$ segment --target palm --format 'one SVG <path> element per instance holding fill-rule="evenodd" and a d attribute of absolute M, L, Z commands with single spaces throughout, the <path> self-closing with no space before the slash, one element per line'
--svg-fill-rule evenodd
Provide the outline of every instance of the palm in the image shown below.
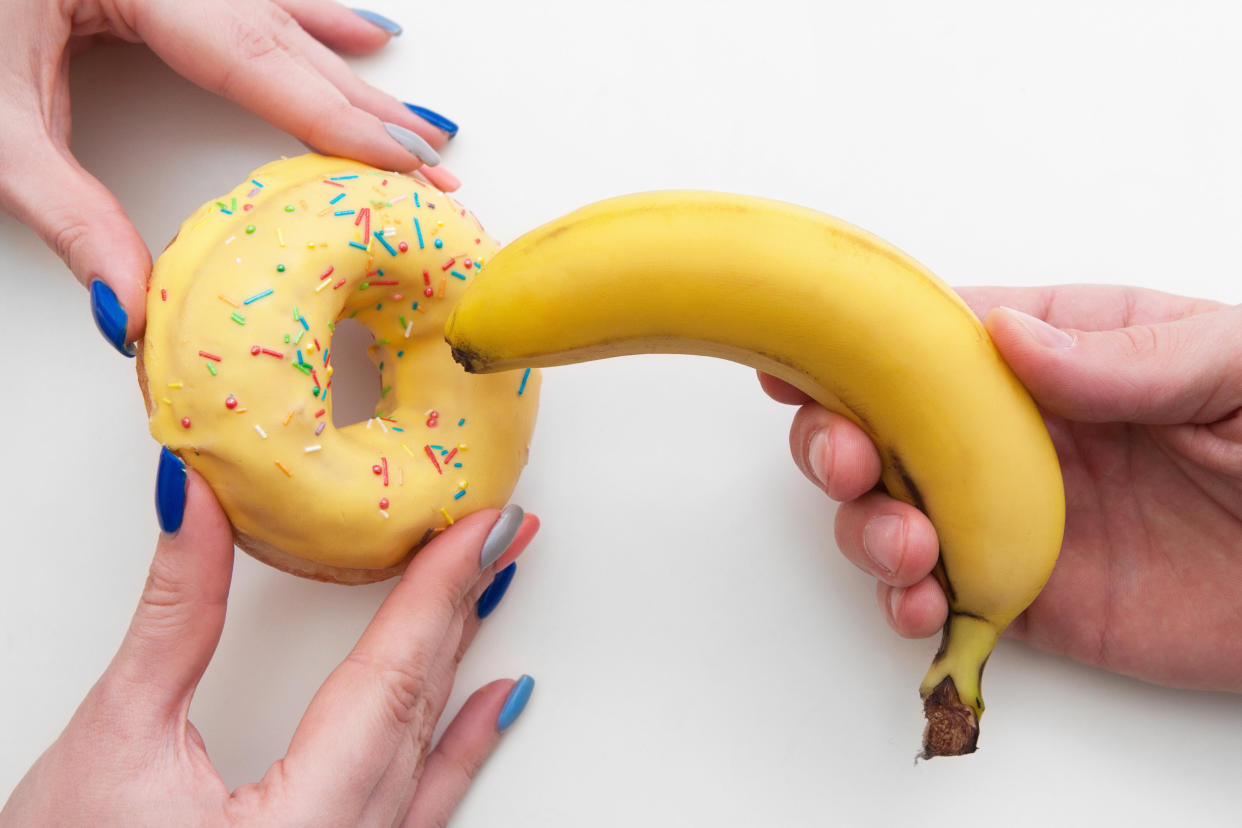
<path fill-rule="evenodd" d="M 1066 536 L 1060 558 L 1046 588 L 1009 631 L 1037 647 L 1115 671 L 1164 684 L 1206 688 L 1231 687 L 1242 652 L 1236 631 L 1242 623 L 1242 461 L 1242 443 L 1236 439 L 1242 419 L 1233 413 L 1209 425 L 1197 424 L 1207 418 L 1199 416 L 1177 424 L 1085 423 L 1049 416 L 1048 423 L 1062 464 L 1067 500 Z M 1124 289 L 1079 287 L 1058 289 L 1001 291 L 993 289 L 962 292 L 978 312 L 1002 303 L 1021 308 L 1063 329 L 1101 330 L 1154 323 L 1220 309 L 1217 304 Z"/>

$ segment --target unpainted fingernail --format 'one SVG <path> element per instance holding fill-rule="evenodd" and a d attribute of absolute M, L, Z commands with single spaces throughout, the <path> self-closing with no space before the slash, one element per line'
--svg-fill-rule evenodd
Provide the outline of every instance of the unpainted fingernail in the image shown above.
<path fill-rule="evenodd" d="M 1073 346 L 1076 340 L 1072 335 L 1036 317 L 1010 307 L 1002 307 L 1001 310 L 1010 314 L 1039 342 L 1047 347 L 1067 349 Z"/>
<path fill-rule="evenodd" d="M 512 725 L 525 709 L 531 695 L 535 683 L 532 677 L 524 674 L 514 685 L 506 699 L 497 720 L 496 726 L 498 731 L 502 732 Z"/>
<path fill-rule="evenodd" d="M 492 582 L 481 594 L 476 605 L 476 614 L 479 619 L 484 619 L 496 608 L 507 591 L 516 573 L 517 563 L 513 562 L 496 574 Z"/>
<path fill-rule="evenodd" d="M 409 152 L 417 157 L 425 164 L 429 166 L 437 166 L 440 162 L 440 156 L 423 138 L 416 133 L 404 127 L 388 122 L 383 122 L 383 125 L 390 136 Z"/>
<path fill-rule="evenodd" d="M 400 24 L 378 13 L 364 9 L 352 8 L 353 12 L 369 22 L 379 27 L 395 37 L 401 35 L 403 30 Z"/>
<path fill-rule="evenodd" d="M 405 102 L 405 107 L 413 113 L 444 132 L 451 138 L 455 136 L 459 130 L 458 125 L 450 119 L 429 108 Z"/>
<path fill-rule="evenodd" d="M 127 332 L 127 314 L 120 304 L 114 290 L 102 280 L 96 279 L 90 283 L 89 292 L 92 315 L 99 331 L 116 350 L 126 356 L 132 358 L 136 355 L 136 349 L 126 342 Z"/>
<path fill-rule="evenodd" d="M 524 520 L 524 511 L 521 507 L 514 504 L 509 504 L 503 510 L 484 541 L 480 555 L 480 569 L 486 568 L 499 559 L 504 552 L 512 543 Z"/>
<path fill-rule="evenodd" d="M 162 531 L 168 534 L 176 533 L 181 528 L 187 496 L 187 476 L 185 463 L 166 447 L 162 447 L 158 465 L 155 496 L 158 522 Z"/>
<path fill-rule="evenodd" d="M 904 520 L 899 516 L 890 514 L 873 517 L 864 525 L 862 536 L 863 547 L 866 554 L 882 575 L 891 575 L 896 572 L 900 565 L 904 538 Z"/>
<path fill-rule="evenodd" d="M 831 451 L 827 428 L 823 428 L 814 432 L 808 444 L 808 458 L 812 473 L 817 481 L 826 488 L 828 484 L 831 462 Z"/>
<path fill-rule="evenodd" d="M 898 625 L 898 616 L 900 605 L 906 590 L 902 588 L 895 587 L 890 590 L 888 600 L 889 608 L 889 615 L 894 625 Z"/>

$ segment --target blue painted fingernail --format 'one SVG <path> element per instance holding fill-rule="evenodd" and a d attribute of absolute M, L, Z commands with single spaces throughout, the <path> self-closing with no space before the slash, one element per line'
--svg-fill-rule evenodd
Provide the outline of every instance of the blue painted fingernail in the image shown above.
<path fill-rule="evenodd" d="M 357 8 L 353 8 L 352 11 L 364 19 L 386 31 L 394 37 L 401 35 L 403 30 L 400 24 L 382 15 L 372 11 Z"/>
<path fill-rule="evenodd" d="M 513 562 L 496 574 L 492 582 L 479 597 L 476 608 L 478 618 L 482 619 L 487 617 L 496 607 L 504 596 L 511 583 L 516 572 L 516 562 Z"/>
<path fill-rule="evenodd" d="M 503 733 L 520 715 L 526 706 L 534 687 L 535 681 L 528 675 L 523 675 L 515 684 L 508 695 L 497 720 L 497 730 Z"/>
<path fill-rule="evenodd" d="M 131 358 L 136 355 L 136 349 L 126 343 L 127 327 L 127 314 L 121 306 L 114 291 L 104 281 L 96 279 L 90 283 L 89 291 L 92 315 L 100 332 L 115 349 L 124 355 Z"/>
<path fill-rule="evenodd" d="M 429 166 L 436 166 L 441 162 L 438 154 L 423 138 L 412 131 L 398 125 L 387 122 L 382 122 L 384 127 L 390 136 L 409 152 L 417 157 L 425 164 Z"/>
<path fill-rule="evenodd" d="M 186 502 L 186 485 L 187 477 L 185 463 L 166 447 L 162 447 L 158 468 L 156 484 L 156 504 L 157 518 L 162 531 L 169 534 L 177 532 L 181 526 Z"/>
<path fill-rule="evenodd" d="M 480 569 L 486 568 L 496 561 L 510 545 L 514 539 L 524 520 L 524 511 L 518 505 L 510 504 L 504 508 L 484 541 L 480 555 Z"/>
<path fill-rule="evenodd" d="M 409 103 L 405 103 L 406 108 L 432 125 L 442 130 L 451 138 L 455 136 L 459 129 L 458 125 L 453 121 L 446 117 L 428 108 Z"/>

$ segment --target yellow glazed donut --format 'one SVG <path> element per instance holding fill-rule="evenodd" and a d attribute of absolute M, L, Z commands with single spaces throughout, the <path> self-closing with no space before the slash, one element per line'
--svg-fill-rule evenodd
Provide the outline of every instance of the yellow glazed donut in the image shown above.
<path fill-rule="evenodd" d="M 497 246 L 468 211 L 420 178 L 390 173 L 344 159 L 306 155 L 265 165 L 230 193 L 204 205 L 188 218 L 153 268 L 139 372 L 153 435 L 206 478 L 232 522 L 238 545 L 262 561 L 298 575 L 342 583 L 366 583 L 397 575 L 416 549 L 461 515 L 506 503 L 525 463 L 536 411 L 539 380 L 537 372 L 470 376 L 454 362 L 442 331 L 451 307 Z M 380 369 L 382 395 L 374 418 L 339 429 L 333 426 L 333 326 L 343 318 L 357 319 L 376 339 L 369 353 Z"/>

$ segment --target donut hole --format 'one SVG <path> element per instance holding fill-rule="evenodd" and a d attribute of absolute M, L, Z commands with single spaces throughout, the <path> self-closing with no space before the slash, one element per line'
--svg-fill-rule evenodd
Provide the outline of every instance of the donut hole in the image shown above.
<path fill-rule="evenodd" d="M 370 419 L 375 413 L 381 397 L 381 378 L 377 367 L 367 355 L 367 349 L 375 343 L 375 337 L 365 326 L 353 319 L 342 319 L 336 323 L 331 345 L 331 355 L 334 372 L 332 378 L 332 421 L 335 427 L 340 428 Z"/>

